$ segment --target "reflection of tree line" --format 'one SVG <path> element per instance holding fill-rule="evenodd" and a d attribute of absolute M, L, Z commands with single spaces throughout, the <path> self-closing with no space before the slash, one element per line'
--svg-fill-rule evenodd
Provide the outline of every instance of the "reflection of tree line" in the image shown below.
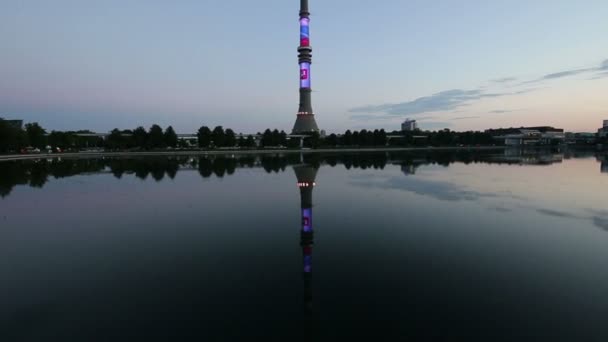
<path fill-rule="evenodd" d="M 0 162 L 0 196 L 5 197 L 17 185 L 28 185 L 38 188 L 42 187 L 52 178 L 58 179 L 82 174 L 111 173 L 117 178 L 132 174 L 141 179 L 151 178 L 159 182 L 166 177 L 173 179 L 179 170 L 197 170 L 202 177 L 222 177 L 234 174 L 236 169 L 260 167 L 269 173 L 284 172 L 289 165 L 307 164 L 316 167 L 327 165 L 334 167 L 341 164 L 347 169 L 384 169 L 388 163 L 415 168 L 421 165 L 436 164 L 447 166 L 455 162 L 476 163 L 517 164 L 517 161 L 502 160 L 486 153 L 475 151 L 447 151 L 401 152 L 395 152 L 360 154 L 324 154 L 320 153 L 304 154 L 226 155 L 212 155 L 196 157 L 152 157 L 85 159 L 45 159 L 39 160 Z"/>

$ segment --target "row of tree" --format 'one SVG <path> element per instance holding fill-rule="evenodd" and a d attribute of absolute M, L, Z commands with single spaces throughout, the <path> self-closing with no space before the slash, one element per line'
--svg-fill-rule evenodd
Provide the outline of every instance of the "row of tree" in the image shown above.
<path fill-rule="evenodd" d="M 178 137 L 172 126 L 167 127 L 164 131 L 158 124 L 152 125 L 148 131 L 141 126 L 133 130 L 123 130 L 115 129 L 111 131 L 105 142 L 104 147 L 115 150 L 118 149 L 160 149 L 169 147 L 174 148 L 178 146 Z"/>
<path fill-rule="evenodd" d="M 164 130 L 156 123 L 147 130 L 141 126 L 133 130 L 124 130 L 114 129 L 105 140 L 94 135 L 87 136 L 82 133 L 93 133 L 89 131 L 65 132 L 53 131 L 49 134 L 37 123 L 27 123 L 23 129 L 12 126 L 6 121 L 0 119 L 0 152 L 18 151 L 26 147 L 43 149 L 47 146 L 58 147 L 62 149 L 103 148 L 114 150 L 144 150 L 197 146 L 204 149 L 215 148 L 256 148 L 281 147 L 296 148 L 300 146 L 300 138 L 288 139 L 288 135 L 283 131 L 266 129 L 263 133 L 257 133 L 259 141 L 251 135 L 237 135 L 231 128 L 225 129 L 220 125 L 212 129 L 203 125 L 197 132 L 195 141 L 180 140 L 171 125 Z M 348 130 L 342 135 L 333 134 L 323 137 L 315 133 L 304 139 L 304 146 L 312 148 L 329 147 L 437 146 L 480 145 L 491 145 L 500 143 L 493 138 L 491 134 L 483 132 L 457 132 L 447 129 L 436 131 L 393 132 L 389 133 L 382 129 L 369 130 L 364 129 L 359 131 Z"/>

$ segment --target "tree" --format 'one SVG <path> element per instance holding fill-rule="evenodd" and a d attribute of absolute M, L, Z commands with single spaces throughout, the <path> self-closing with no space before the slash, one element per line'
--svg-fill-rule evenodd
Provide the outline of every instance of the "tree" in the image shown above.
<path fill-rule="evenodd" d="M 144 128 L 140 126 L 141 127 L 138 127 L 133 131 L 132 136 L 133 145 L 136 147 L 142 148 L 146 148 L 147 146 L 148 134 Z"/>
<path fill-rule="evenodd" d="M 124 146 L 123 137 L 121 132 L 119 129 L 115 128 L 115 129 L 111 131 L 110 135 L 106 138 L 106 147 L 113 150 L 123 148 Z"/>
<path fill-rule="evenodd" d="M 350 130 L 347 130 L 343 136 L 342 139 L 342 144 L 348 146 L 354 145 L 353 144 L 353 138 L 352 134 Z"/>
<path fill-rule="evenodd" d="M 222 126 L 216 126 L 213 131 L 212 133 L 212 137 L 213 143 L 215 147 L 223 147 L 225 143 L 225 134 L 224 130 Z"/>
<path fill-rule="evenodd" d="M 25 146 L 27 140 L 23 131 L 19 129 L 14 127 L 4 120 L 0 118 L 0 152 L 6 152 L 16 150 L 21 147 Z"/>
<path fill-rule="evenodd" d="M 287 146 L 287 134 L 286 132 L 282 130 L 279 134 L 279 145 L 283 146 Z"/>
<path fill-rule="evenodd" d="M 354 131 L 352 135 L 352 145 L 359 145 L 360 143 L 360 135 L 358 131 Z"/>
<path fill-rule="evenodd" d="M 202 126 L 198 131 L 197 135 L 198 139 L 198 143 L 199 147 L 203 148 L 207 148 L 210 146 L 212 138 L 212 133 L 210 129 L 206 126 Z"/>
<path fill-rule="evenodd" d="M 277 128 L 272 131 L 271 145 L 274 146 L 279 146 L 280 144 L 280 134 Z"/>
<path fill-rule="evenodd" d="M 174 148 L 176 147 L 178 143 L 178 139 L 177 135 L 171 125 L 165 130 L 164 137 L 164 142 L 166 146 Z"/>
<path fill-rule="evenodd" d="M 236 136 L 235 132 L 231 129 L 226 129 L 225 133 L 225 137 L 224 146 L 229 147 L 234 147 L 236 144 L 237 143 Z"/>
<path fill-rule="evenodd" d="M 338 140 L 337 135 L 332 133 L 325 139 L 326 144 L 329 146 L 335 147 L 338 143 Z"/>
<path fill-rule="evenodd" d="M 262 137 L 260 145 L 263 147 L 271 146 L 272 144 L 272 133 L 270 129 L 266 129 L 262 135 Z"/>
<path fill-rule="evenodd" d="M 148 140 L 148 146 L 152 148 L 162 148 L 165 146 L 163 130 L 162 129 L 159 125 L 153 124 L 155 125 L 152 125 L 149 131 Z"/>
<path fill-rule="evenodd" d="M 251 135 L 247 137 L 246 142 L 246 146 L 252 148 L 252 147 L 256 147 L 256 144 L 254 139 Z"/>
<path fill-rule="evenodd" d="M 243 135 L 240 135 L 238 139 L 238 145 L 240 148 L 247 147 L 246 144 L 247 143 L 246 140 Z"/>
<path fill-rule="evenodd" d="M 62 149 L 66 149 L 71 147 L 75 147 L 76 143 L 76 137 L 73 132 L 68 132 L 52 131 L 47 138 L 48 144 L 53 147 L 58 147 Z"/>
<path fill-rule="evenodd" d="M 42 149 L 46 146 L 47 141 L 46 136 L 46 131 L 36 122 L 32 123 L 29 123 L 25 126 L 29 142 L 31 146 L 36 147 Z"/>
<path fill-rule="evenodd" d="M 308 147 L 317 149 L 320 145 L 320 134 L 317 132 L 313 132 L 309 137 L 305 139 L 305 145 Z"/>

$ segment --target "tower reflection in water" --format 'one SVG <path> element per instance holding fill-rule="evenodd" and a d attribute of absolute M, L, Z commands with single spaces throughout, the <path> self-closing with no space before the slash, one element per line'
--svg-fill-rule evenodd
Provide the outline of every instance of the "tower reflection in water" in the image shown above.
<path fill-rule="evenodd" d="M 306 165 L 293 166 L 298 182 L 298 186 L 300 190 L 301 204 L 301 239 L 300 243 L 302 248 L 303 258 L 304 301 L 304 307 L 307 314 L 312 313 L 312 253 L 314 241 L 313 236 L 312 203 L 312 194 L 314 186 L 316 185 L 315 180 L 318 167 Z"/>

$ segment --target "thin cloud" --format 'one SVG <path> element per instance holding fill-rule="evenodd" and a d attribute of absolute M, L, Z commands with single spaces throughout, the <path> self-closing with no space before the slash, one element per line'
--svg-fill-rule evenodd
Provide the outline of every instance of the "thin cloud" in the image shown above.
<path fill-rule="evenodd" d="M 577 75 L 583 73 L 584 73 L 595 70 L 596 69 L 590 68 L 592 69 L 586 68 L 588 69 L 581 69 L 564 71 L 545 75 L 539 80 L 548 80 L 560 78 Z"/>
<path fill-rule="evenodd" d="M 405 102 L 363 106 L 350 109 L 349 113 L 356 113 L 349 118 L 355 120 L 367 121 L 374 120 L 389 120 L 393 116 L 410 116 L 414 117 L 421 114 L 439 112 L 445 112 L 452 111 L 457 112 L 463 107 L 471 105 L 471 103 L 487 98 L 496 98 L 506 96 L 511 96 L 527 94 L 540 88 L 532 88 L 520 90 L 513 92 L 488 92 L 482 87 L 470 90 L 462 89 L 454 89 L 444 91 Z M 574 76 L 587 73 L 596 73 L 592 79 L 608 77 L 608 59 L 602 62 L 599 66 L 591 68 L 581 68 L 551 73 L 534 80 L 522 82 L 512 86 L 518 86 Z M 505 77 L 497 79 L 491 81 L 495 83 L 506 83 L 514 81 L 518 79 L 514 77 Z M 495 114 L 504 114 L 512 111 L 501 110 L 489 112 Z"/>
<path fill-rule="evenodd" d="M 494 110 L 487 113 L 494 114 L 504 114 L 513 112 L 520 111 L 520 109 L 517 109 L 513 110 Z"/>
<path fill-rule="evenodd" d="M 520 83 L 520 85 L 529 84 L 557 79 L 574 76 L 587 73 L 596 72 L 601 73 L 590 79 L 596 79 L 601 78 L 604 76 L 597 77 L 604 72 L 608 70 L 608 59 L 602 62 L 598 67 L 576 69 L 568 70 L 547 74 L 537 79 L 524 82 Z"/>
<path fill-rule="evenodd" d="M 465 117 L 460 117 L 452 118 L 449 120 L 461 120 L 476 119 L 481 117 L 479 116 L 469 116 Z"/>
<path fill-rule="evenodd" d="M 491 80 L 491 82 L 496 83 L 507 83 L 512 82 L 517 80 L 517 78 L 515 77 L 504 77 L 506 78 L 502 78 Z"/>
<path fill-rule="evenodd" d="M 369 114 L 378 113 L 382 113 L 390 115 L 405 116 L 413 116 L 425 113 L 434 112 L 449 111 L 457 109 L 470 103 L 476 101 L 486 98 L 493 98 L 510 95 L 514 95 L 514 93 L 487 93 L 479 89 L 470 90 L 455 89 L 441 92 L 428 96 L 418 98 L 412 101 L 393 104 L 373 105 L 354 108 L 348 111 L 352 113 L 364 113 Z M 353 120 L 358 118 L 354 115 Z"/>

